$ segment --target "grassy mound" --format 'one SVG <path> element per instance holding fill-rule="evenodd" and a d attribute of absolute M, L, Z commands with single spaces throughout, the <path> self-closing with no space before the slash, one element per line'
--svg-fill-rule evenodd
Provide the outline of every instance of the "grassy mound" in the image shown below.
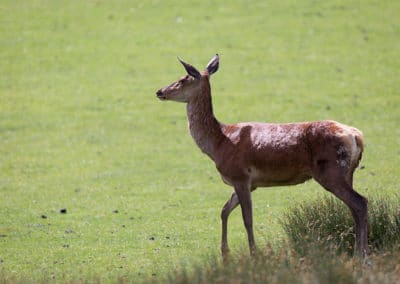
<path fill-rule="evenodd" d="M 291 247 L 299 254 L 305 254 L 309 249 L 313 249 L 317 246 L 323 248 L 332 247 L 339 252 L 353 253 L 353 249 L 355 235 L 353 225 L 353 220 L 349 210 L 341 201 L 332 196 L 316 200 L 312 202 L 294 205 L 285 215 L 282 219 L 281 222 L 288 237 Z M 383 197 L 370 198 L 369 205 L 369 244 L 372 251 L 380 252 L 392 249 L 400 244 L 400 197 L 397 195 L 390 199 Z"/>

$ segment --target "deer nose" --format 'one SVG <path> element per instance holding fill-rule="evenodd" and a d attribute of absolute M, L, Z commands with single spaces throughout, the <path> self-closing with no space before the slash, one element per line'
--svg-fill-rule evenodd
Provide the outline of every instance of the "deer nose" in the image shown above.
<path fill-rule="evenodd" d="M 158 90 L 156 93 L 157 97 L 161 100 L 165 100 L 166 98 L 166 97 L 163 91 L 162 90 L 162 89 Z"/>

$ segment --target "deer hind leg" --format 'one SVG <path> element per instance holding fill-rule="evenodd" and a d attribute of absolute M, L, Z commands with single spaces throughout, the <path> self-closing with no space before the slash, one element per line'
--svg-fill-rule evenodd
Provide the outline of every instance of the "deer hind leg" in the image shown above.
<path fill-rule="evenodd" d="M 250 188 L 246 185 L 245 185 L 239 184 L 241 185 L 235 185 L 235 191 L 238 197 L 240 206 L 241 206 L 242 214 L 244 225 L 246 229 L 248 237 L 249 248 L 252 255 L 254 254 L 256 250 L 253 228 L 252 207 L 251 192 Z"/>
<path fill-rule="evenodd" d="M 229 249 L 227 237 L 227 228 L 228 218 L 231 212 L 236 208 L 239 203 L 238 195 L 234 192 L 230 198 L 225 204 L 221 212 L 222 226 L 222 235 L 221 248 L 222 256 L 225 263 L 228 260 L 229 256 Z"/>
<path fill-rule="evenodd" d="M 368 232 L 367 199 L 355 191 L 352 186 L 352 174 L 355 169 L 346 168 L 335 160 L 334 161 L 319 159 L 321 160 L 316 160 L 313 170 L 313 178 L 327 190 L 331 192 L 348 206 L 352 214 L 354 220 L 356 237 L 355 238 L 355 254 L 363 257 L 367 256 L 369 252 L 368 245 Z"/>

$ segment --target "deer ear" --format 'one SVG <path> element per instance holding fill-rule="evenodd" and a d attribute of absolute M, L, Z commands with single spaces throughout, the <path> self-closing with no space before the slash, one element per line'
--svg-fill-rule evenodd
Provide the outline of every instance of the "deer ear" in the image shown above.
<path fill-rule="evenodd" d="M 201 74 L 200 73 L 196 68 L 191 65 L 186 63 L 183 61 L 178 57 L 178 59 L 180 62 L 184 67 L 188 74 L 197 79 L 199 79 L 201 78 Z"/>
<path fill-rule="evenodd" d="M 206 69 L 210 75 L 214 74 L 218 70 L 219 66 L 219 56 L 217 53 L 210 61 L 207 65 Z"/>

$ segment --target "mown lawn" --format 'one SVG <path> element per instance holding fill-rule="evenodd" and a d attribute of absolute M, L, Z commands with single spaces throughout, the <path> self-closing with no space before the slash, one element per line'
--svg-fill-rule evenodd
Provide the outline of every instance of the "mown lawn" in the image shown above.
<path fill-rule="evenodd" d="M 0 7 L 0 279 L 43 281 L 93 280 L 112 281 L 119 279 L 160 279 L 177 266 L 190 264 L 219 253 L 220 209 L 230 195 L 231 189 L 222 183 L 212 163 L 198 150 L 188 134 L 184 105 L 158 102 L 154 92 L 184 74 L 176 55 L 200 68 L 217 52 L 221 55 L 220 69 L 212 80 L 216 116 L 223 122 L 250 121 L 280 122 L 331 119 L 356 126 L 364 132 L 366 146 L 361 169 L 355 175 L 355 187 L 363 194 L 383 193 L 389 195 L 399 192 L 400 98 L 399 90 L 400 64 L 400 3 L 393 1 L 276 1 L 233 1 L 226 3 L 211 1 L 20 1 L 2 0 Z M 278 243 L 286 237 L 277 219 L 293 201 L 312 199 L 324 193 L 313 181 L 299 186 L 258 190 L 253 196 L 256 239 L 261 246 L 267 242 Z M 229 239 L 234 253 L 247 245 L 240 213 L 237 209 L 230 218 Z"/>

